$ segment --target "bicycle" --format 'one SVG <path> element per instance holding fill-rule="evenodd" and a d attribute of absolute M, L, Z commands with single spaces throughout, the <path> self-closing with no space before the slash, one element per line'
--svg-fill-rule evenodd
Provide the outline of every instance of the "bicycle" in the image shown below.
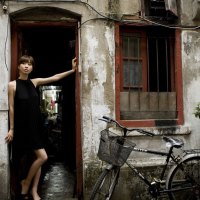
<path fill-rule="evenodd" d="M 98 156 L 101 160 L 106 162 L 108 164 L 102 172 L 98 178 L 93 188 L 90 198 L 90 200 L 110 200 L 115 190 L 115 188 L 118 182 L 121 167 L 126 163 L 131 170 L 147 185 L 150 194 L 152 198 L 157 199 L 163 194 L 167 194 L 170 200 L 200 200 L 200 149 L 182 150 L 182 148 L 184 144 L 182 140 L 166 136 L 163 136 L 163 140 L 169 145 L 169 151 L 166 152 L 150 150 L 149 149 L 137 148 L 135 143 L 127 139 L 128 133 L 135 131 L 148 136 L 154 136 L 154 134 L 148 131 L 142 129 L 132 128 L 128 128 L 122 125 L 114 119 L 104 116 L 101 120 L 111 124 L 113 124 L 120 128 L 124 133 L 121 135 L 117 135 L 109 130 L 107 129 L 101 131 L 100 143 L 99 145 Z M 136 169 L 132 163 L 127 160 L 132 151 L 158 155 L 166 157 L 166 160 L 161 173 L 159 177 L 152 182 L 150 181 Z M 174 148 L 181 149 L 182 153 L 179 155 L 175 155 L 173 151 Z M 170 168 L 168 172 L 167 171 L 168 166 Z"/>

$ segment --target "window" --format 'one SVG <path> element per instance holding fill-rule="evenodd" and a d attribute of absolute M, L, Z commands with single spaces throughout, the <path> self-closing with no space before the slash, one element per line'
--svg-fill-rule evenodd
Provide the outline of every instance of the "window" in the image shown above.
<path fill-rule="evenodd" d="M 163 0 L 144 0 L 144 7 L 145 15 L 148 16 L 166 16 L 165 1 Z"/>
<path fill-rule="evenodd" d="M 145 70 L 146 69 L 141 66 L 144 62 L 144 57 L 146 56 L 142 56 L 142 51 L 141 47 L 144 39 L 144 35 L 142 32 L 124 31 L 121 36 L 122 42 L 121 41 L 122 47 L 122 57 L 123 73 L 122 77 L 123 81 L 123 88 L 126 89 L 130 89 L 134 90 L 141 89 L 145 87 L 145 84 L 143 80 Z"/>
<path fill-rule="evenodd" d="M 146 122 L 142 125 L 167 125 L 178 124 L 182 123 L 182 93 L 180 64 L 180 35 L 177 30 L 160 27 L 150 26 L 145 27 L 117 26 L 116 31 L 117 46 L 116 53 L 116 62 L 117 66 L 116 75 L 116 81 L 117 97 L 116 102 L 117 116 L 118 120 L 137 122 Z"/>
<path fill-rule="evenodd" d="M 163 20 L 165 18 L 169 19 L 178 15 L 177 10 L 177 5 L 176 0 L 142 0 L 142 7 L 143 13 L 145 16 L 152 17 L 156 18 L 155 17 L 159 18 Z"/>

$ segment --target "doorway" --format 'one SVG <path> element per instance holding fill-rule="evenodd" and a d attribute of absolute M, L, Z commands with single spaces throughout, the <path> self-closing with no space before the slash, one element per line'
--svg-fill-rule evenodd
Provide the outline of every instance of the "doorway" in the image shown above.
<path fill-rule="evenodd" d="M 49 157 L 48 161 L 43 168 L 41 180 L 41 187 L 44 192 L 46 181 L 46 176 L 50 173 L 52 169 L 56 169 L 57 173 L 61 170 L 63 181 L 63 187 L 67 186 L 65 180 L 67 181 L 65 175 L 70 173 L 71 183 L 75 184 L 70 192 L 62 195 L 71 195 L 70 198 L 76 195 L 77 189 L 76 183 L 77 181 L 77 172 L 75 172 L 77 160 L 76 139 L 77 132 L 76 125 L 76 75 L 73 74 L 57 82 L 38 88 L 38 93 L 40 96 L 40 102 L 43 119 L 43 132 L 46 139 L 46 149 Z M 16 60 L 22 55 L 27 54 L 33 56 L 35 63 L 34 69 L 30 77 L 30 78 L 43 77 L 48 77 L 71 69 L 71 60 L 76 56 L 76 26 L 59 26 L 47 25 L 43 26 L 31 25 L 17 25 L 16 29 L 13 32 L 12 46 L 16 45 L 18 48 L 14 47 L 14 54 L 12 60 Z M 12 69 L 12 77 L 16 78 L 17 74 L 16 70 Z M 45 198 L 46 194 L 41 195 Z M 51 198 L 56 199 L 56 196 Z"/>
<path fill-rule="evenodd" d="M 48 133 L 49 139 L 54 146 L 47 142 L 47 146 L 49 150 L 50 156 L 53 156 L 57 159 L 61 159 L 73 168 L 75 165 L 75 98 L 75 78 L 73 74 L 62 80 L 45 87 L 40 87 L 39 90 L 41 102 L 41 108 L 43 115 L 48 110 L 44 102 L 45 100 L 51 104 L 51 110 L 47 118 L 49 126 L 48 128 L 50 133 Z M 75 57 L 75 29 L 66 27 L 23 27 L 20 32 L 21 36 L 21 53 L 31 55 L 35 58 L 35 66 L 30 78 L 41 77 L 46 77 L 72 69 L 71 68 L 71 59 Z M 61 135 L 56 136 L 56 132 L 60 131 Z M 58 141 L 60 137 L 61 141 Z M 56 143 L 62 143 L 60 145 Z M 57 146 L 57 151 L 55 147 L 55 146 Z"/>

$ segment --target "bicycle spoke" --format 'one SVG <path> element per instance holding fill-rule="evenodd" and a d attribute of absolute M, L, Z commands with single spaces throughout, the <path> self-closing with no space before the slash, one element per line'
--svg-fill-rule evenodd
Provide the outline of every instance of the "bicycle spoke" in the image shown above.
<path fill-rule="evenodd" d="M 116 167 L 110 170 L 104 170 L 97 181 L 92 192 L 92 194 L 90 200 L 110 200 L 113 194 L 118 179 L 120 167 Z"/>
<path fill-rule="evenodd" d="M 100 198 L 102 195 L 103 199 L 104 199 L 108 197 L 109 195 L 109 187 L 111 183 L 111 177 L 105 177 L 104 180 L 103 180 L 101 185 L 97 193 L 98 193 L 98 197 L 99 195 L 98 199 L 102 199 Z"/>
<path fill-rule="evenodd" d="M 168 188 L 172 190 L 169 194 L 170 199 L 177 200 L 200 200 L 200 157 L 193 157 L 195 158 L 191 158 L 185 161 L 177 167 L 171 177 Z"/>

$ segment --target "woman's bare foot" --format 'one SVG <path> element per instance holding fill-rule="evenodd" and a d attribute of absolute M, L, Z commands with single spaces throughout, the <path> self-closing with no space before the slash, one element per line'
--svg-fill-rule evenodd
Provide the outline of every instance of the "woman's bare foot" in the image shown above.
<path fill-rule="evenodd" d="M 25 181 L 27 180 L 22 180 L 21 183 L 22 191 L 21 189 L 21 194 L 28 194 L 29 186 L 29 184 Z"/>
<path fill-rule="evenodd" d="M 40 196 L 38 195 L 37 191 L 32 190 L 31 194 L 32 192 L 32 196 L 33 200 L 41 200 Z"/>

